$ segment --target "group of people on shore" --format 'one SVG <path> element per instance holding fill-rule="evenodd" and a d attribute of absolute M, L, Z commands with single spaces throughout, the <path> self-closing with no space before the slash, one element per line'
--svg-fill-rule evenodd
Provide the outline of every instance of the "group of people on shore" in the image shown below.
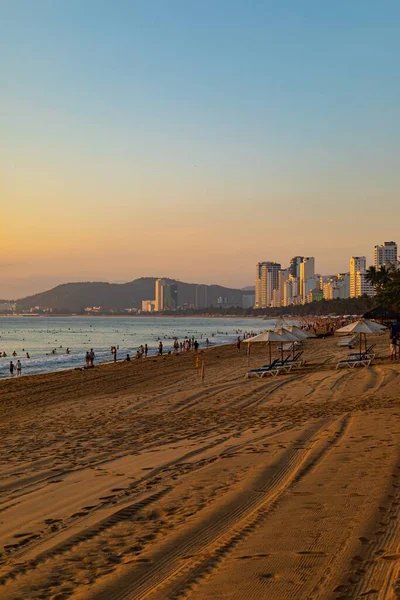
<path fill-rule="evenodd" d="M 94 366 L 95 354 L 93 348 L 91 348 L 90 351 L 87 351 L 85 357 L 85 368 L 93 368 Z"/>
<path fill-rule="evenodd" d="M 20 360 L 18 359 L 16 364 L 15 365 L 13 361 L 10 361 L 9 367 L 10 375 L 12 378 L 14 375 L 16 371 L 17 376 L 21 376 L 22 372 L 22 365 Z"/>

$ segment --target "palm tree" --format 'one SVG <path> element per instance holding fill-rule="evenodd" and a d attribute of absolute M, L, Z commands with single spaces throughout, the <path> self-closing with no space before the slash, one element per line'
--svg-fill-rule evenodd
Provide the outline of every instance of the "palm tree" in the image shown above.
<path fill-rule="evenodd" d="M 393 270 L 391 266 L 387 266 L 381 265 L 377 270 L 375 266 L 371 266 L 367 269 L 365 277 L 367 281 L 372 284 L 378 293 L 391 282 L 392 274 Z"/>
<path fill-rule="evenodd" d="M 391 282 L 393 269 L 391 266 L 387 266 L 381 265 L 378 272 L 378 277 L 377 286 L 380 290 L 386 286 Z"/>
<path fill-rule="evenodd" d="M 378 285 L 379 281 L 379 277 L 378 272 L 375 266 L 371 266 L 367 269 L 366 273 L 365 278 L 367 282 L 374 286 L 374 287 Z"/>

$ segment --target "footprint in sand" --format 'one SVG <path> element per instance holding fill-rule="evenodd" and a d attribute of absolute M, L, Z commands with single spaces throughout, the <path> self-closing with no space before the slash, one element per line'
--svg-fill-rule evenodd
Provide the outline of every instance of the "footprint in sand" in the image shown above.
<path fill-rule="evenodd" d="M 264 574 L 260 574 L 259 577 L 262 580 L 274 580 L 279 579 L 279 574 L 275 573 L 262 573 Z"/>

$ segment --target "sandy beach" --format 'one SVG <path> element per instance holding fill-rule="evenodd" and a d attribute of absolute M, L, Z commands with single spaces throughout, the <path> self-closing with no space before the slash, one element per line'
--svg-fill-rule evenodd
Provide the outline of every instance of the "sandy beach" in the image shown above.
<path fill-rule="evenodd" d="M 335 370 L 336 361 L 347 352 L 336 347 L 337 337 L 305 342 L 305 367 L 270 379 L 246 380 L 247 357 L 230 345 L 205 351 L 205 386 L 201 384 L 193 353 L 102 366 L 88 371 L 72 371 L 0 381 L 1 445 L 0 484 L 0 597 L 9 600 L 124 600 L 231 599 L 322 600 L 366 598 L 370 600 L 400 598 L 400 364 L 388 361 L 388 336 L 369 338 L 377 344 L 378 358 L 369 369 Z M 269 351 L 257 347 L 251 357 L 252 367 L 265 363 Z"/>

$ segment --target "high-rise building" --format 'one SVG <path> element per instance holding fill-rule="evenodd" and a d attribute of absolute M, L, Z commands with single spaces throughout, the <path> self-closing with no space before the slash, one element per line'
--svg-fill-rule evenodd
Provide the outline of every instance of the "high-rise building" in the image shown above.
<path fill-rule="evenodd" d="M 292 276 L 295 277 L 300 278 L 300 264 L 303 262 L 304 258 L 303 256 L 294 256 L 290 261 L 290 263 L 289 270 Z"/>
<path fill-rule="evenodd" d="M 164 291 L 165 281 L 162 279 L 157 279 L 155 283 L 155 311 L 158 312 L 162 311 L 164 307 Z"/>
<path fill-rule="evenodd" d="M 290 306 L 294 304 L 299 304 L 299 278 L 290 275 L 288 279 L 284 282 L 283 287 L 283 300 L 282 302 L 283 306 Z"/>
<path fill-rule="evenodd" d="M 170 310 L 176 310 L 178 306 L 178 289 L 177 284 L 168 284 L 163 286 L 163 308 Z"/>
<path fill-rule="evenodd" d="M 350 297 L 350 273 L 341 273 L 337 275 L 330 277 L 324 282 L 322 287 L 324 299 L 328 300 L 339 299 L 345 299 Z"/>
<path fill-rule="evenodd" d="M 303 299 L 303 302 L 305 302 L 308 291 L 313 288 L 307 287 L 306 283 L 309 279 L 313 278 L 315 274 L 315 257 L 304 257 L 300 265 L 300 295 Z M 315 287 L 317 287 L 317 283 Z"/>
<path fill-rule="evenodd" d="M 377 270 L 382 266 L 388 267 L 389 266 L 393 266 L 398 267 L 398 263 L 397 244 L 396 242 L 391 241 L 389 242 L 385 242 L 381 245 L 376 245 L 374 248 L 374 265 Z"/>
<path fill-rule="evenodd" d="M 288 281 L 291 274 L 289 267 L 288 269 L 281 269 L 278 273 L 278 287 L 273 293 L 273 301 L 272 303 L 274 307 L 279 307 L 283 305 L 284 297 L 284 290 L 285 282 Z"/>
<path fill-rule="evenodd" d="M 255 292 L 256 290 L 255 301 L 255 308 L 266 308 L 272 305 L 273 297 L 273 290 L 279 289 L 278 275 L 282 265 L 274 262 L 266 261 L 264 262 L 259 262 L 256 267 Z"/>
<path fill-rule="evenodd" d="M 361 296 L 365 294 L 372 296 L 374 292 L 373 286 L 368 282 L 366 280 L 366 257 L 364 256 L 358 257 L 354 256 L 350 258 L 350 297 L 357 297 Z"/>
<path fill-rule="evenodd" d="M 366 269 L 366 256 L 357 257 L 359 256 L 354 256 L 350 258 L 350 297 L 357 297 L 357 273 L 360 273 L 361 275 L 365 275 Z"/>
<path fill-rule="evenodd" d="M 206 285 L 200 284 L 196 286 L 195 295 L 195 307 L 200 309 L 205 308 L 208 306 L 208 286 Z"/>
<path fill-rule="evenodd" d="M 314 296 L 310 296 L 308 292 L 314 292 L 312 291 L 318 290 L 322 292 L 320 288 L 320 278 L 318 275 L 314 275 L 314 276 L 306 278 L 304 281 L 303 287 L 302 302 L 305 303 L 309 301 L 308 298 Z"/>

